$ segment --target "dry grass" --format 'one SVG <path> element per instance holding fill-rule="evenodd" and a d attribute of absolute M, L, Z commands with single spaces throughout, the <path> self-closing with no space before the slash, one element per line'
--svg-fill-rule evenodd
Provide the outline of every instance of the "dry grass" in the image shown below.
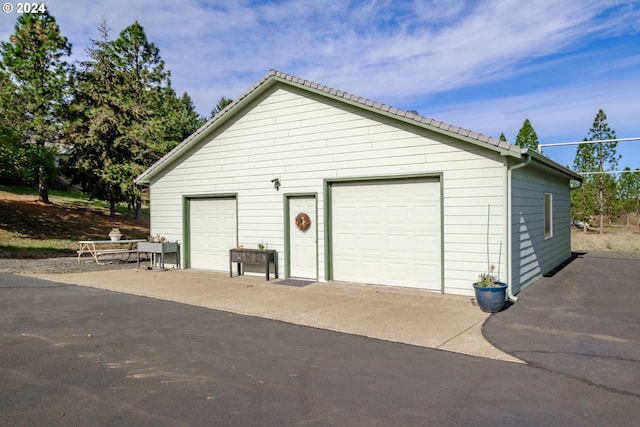
<path fill-rule="evenodd" d="M 37 196 L 29 194 L 21 194 L 0 190 L 0 258 L 43 258 L 74 255 L 78 247 L 78 240 L 105 240 L 111 228 L 118 227 L 127 238 L 146 238 L 149 233 L 148 221 L 138 222 L 128 215 L 119 213 L 114 219 L 96 203 L 88 207 L 86 200 L 79 206 L 78 196 L 50 196 L 51 204 L 39 203 Z"/>
<path fill-rule="evenodd" d="M 614 226 L 604 228 L 604 232 L 601 236 L 598 228 L 592 228 L 586 233 L 582 230 L 576 228 L 572 228 L 572 251 L 584 251 L 588 252 L 599 251 L 626 252 L 640 252 L 640 228 L 636 226 L 627 227 L 614 225 Z"/>

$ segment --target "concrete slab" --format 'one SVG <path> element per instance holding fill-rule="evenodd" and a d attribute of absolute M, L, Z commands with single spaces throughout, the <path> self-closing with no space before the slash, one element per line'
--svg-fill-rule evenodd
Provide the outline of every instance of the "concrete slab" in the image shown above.
<path fill-rule="evenodd" d="M 245 276 L 230 278 L 225 273 L 191 270 L 169 270 L 163 272 L 143 269 L 137 270 L 121 270 L 60 274 L 33 274 L 29 276 L 64 283 L 85 286 L 182 303 L 240 314 L 281 321 L 328 330 L 443 350 L 480 357 L 518 363 L 522 361 L 494 347 L 482 335 L 482 324 L 490 316 L 471 304 L 469 297 L 446 295 L 406 288 L 339 282 L 317 283 L 302 287 L 279 285 L 276 280 L 266 281 L 260 276 Z"/>

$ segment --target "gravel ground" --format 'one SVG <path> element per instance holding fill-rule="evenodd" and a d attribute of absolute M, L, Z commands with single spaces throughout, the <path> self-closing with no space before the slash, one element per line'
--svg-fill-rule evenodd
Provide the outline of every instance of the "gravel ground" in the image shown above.
<path fill-rule="evenodd" d="M 37 259 L 0 259 L 0 273 L 69 273 L 99 271 L 119 269 L 133 269 L 137 268 L 137 262 L 134 256 L 131 260 L 118 259 L 104 260 L 107 264 L 101 265 L 97 264 L 91 257 L 83 257 L 79 261 L 77 257 L 59 257 L 61 258 Z M 143 263 L 141 259 L 141 268 L 147 268 L 149 264 L 148 260 Z"/>

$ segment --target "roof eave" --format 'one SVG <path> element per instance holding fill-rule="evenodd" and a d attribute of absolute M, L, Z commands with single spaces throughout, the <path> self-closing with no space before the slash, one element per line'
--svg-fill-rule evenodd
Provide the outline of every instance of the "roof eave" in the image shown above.
<path fill-rule="evenodd" d="M 270 75 L 268 75 L 253 87 L 246 93 L 235 100 L 216 115 L 210 119 L 190 136 L 171 150 L 134 180 L 137 185 L 146 184 L 150 184 L 154 177 L 160 173 L 173 162 L 172 161 L 188 152 L 190 147 L 197 144 L 204 138 L 228 121 L 233 115 L 229 110 L 237 110 L 250 101 L 255 96 L 257 96 L 275 84 L 275 80 L 269 82 Z"/>
<path fill-rule="evenodd" d="M 583 176 L 559 164 L 545 156 L 541 154 L 536 151 L 528 149 L 522 149 L 522 156 L 530 156 L 533 161 L 546 167 L 557 173 L 566 177 L 573 180 L 582 182 L 584 178 Z"/>

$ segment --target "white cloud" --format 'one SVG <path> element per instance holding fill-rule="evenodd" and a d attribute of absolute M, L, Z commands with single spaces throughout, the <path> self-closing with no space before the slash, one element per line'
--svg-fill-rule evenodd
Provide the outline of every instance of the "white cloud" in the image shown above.
<path fill-rule="evenodd" d="M 107 20 L 114 36 L 137 19 L 144 28 L 149 39 L 156 44 L 172 75 L 173 85 L 179 93 L 188 91 L 201 114 L 207 114 L 220 96 L 236 97 L 243 93 L 272 68 L 392 105 L 416 105 L 422 113 L 485 133 L 497 135 L 502 131 L 515 135 L 525 117 L 529 117 L 540 135 L 567 135 L 589 126 L 597 108 L 607 107 L 612 118 L 623 117 L 624 129 L 632 111 L 640 110 L 627 96 L 640 86 L 638 74 L 616 74 L 616 79 L 625 81 L 626 87 L 611 81 L 593 83 L 594 78 L 606 80 L 610 70 L 637 70 L 638 55 L 620 52 L 608 61 L 587 61 L 589 43 L 599 38 L 640 32 L 640 5 L 638 1 L 603 0 L 564 1 L 542 0 L 526 3 L 511 0 L 359 1 L 330 0 L 236 1 L 174 0 L 170 2 L 151 0 L 48 0 L 47 5 L 74 46 L 74 55 L 81 58 L 90 38 L 98 37 L 97 27 L 103 18 Z M 551 75 L 548 82 L 530 81 L 572 65 L 577 60 L 582 67 L 564 81 Z M 0 16 L 0 39 L 7 40 L 17 16 Z M 448 100 L 446 107 L 429 104 L 439 94 L 451 94 L 457 101 Z M 499 82 L 505 84 L 500 94 L 486 93 L 481 88 L 493 88 Z M 507 86 L 513 91 L 510 95 L 504 93 Z"/>
<path fill-rule="evenodd" d="M 640 137 L 638 122 L 638 111 L 640 111 L 640 87 L 635 79 L 625 79 L 612 82 L 604 80 L 598 84 L 585 86 L 579 85 L 564 88 L 457 104 L 445 109 L 433 111 L 434 118 L 496 137 L 503 131 L 510 142 L 514 142 L 515 138 L 525 119 L 530 119 L 541 143 L 573 142 L 580 141 L 587 136 L 597 112 L 601 108 L 607 115 L 608 123 L 619 138 Z M 628 165 L 634 168 L 640 168 L 640 143 L 619 143 L 618 152 L 624 156 L 621 165 Z M 551 158 L 564 165 L 571 165 L 576 148 L 572 146 L 567 148 L 549 148 L 546 152 Z"/>

